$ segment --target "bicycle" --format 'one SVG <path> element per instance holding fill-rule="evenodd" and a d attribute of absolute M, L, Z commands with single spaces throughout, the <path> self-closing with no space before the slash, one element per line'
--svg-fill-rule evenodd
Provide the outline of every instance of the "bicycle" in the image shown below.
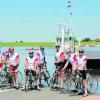
<path fill-rule="evenodd" d="M 70 93 L 73 88 L 71 84 L 73 84 L 73 81 L 75 81 L 75 78 L 73 77 L 71 69 L 68 69 L 68 67 L 65 71 L 64 79 L 63 82 L 64 80 L 63 88 L 62 92 L 64 93 L 68 93 L 66 92 Z"/>
<path fill-rule="evenodd" d="M 42 66 L 40 64 L 39 69 L 39 77 L 40 85 L 42 80 L 43 80 L 47 83 L 48 87 L 49 85 L 50 74 L 48 70 L 47 71 L 47 66 L 45 62 L 45 66 L 44 64 L 45 68 L 46 71 L 44 72 L 40 71 L 42 70 Z"/>
<path fill-rule="evenodd" d="M 27 92 L 29 90 L 33 90 L 35 78 L 35 74 L 36 74 L 32 69 L 28 70 L 25 69 L 25 74 L 27 70 L 28 72 L 28 78 L 26 82 L 25 92 L 26 91 Z M 33 76 L 33 74 L 34 74 L 34 75 Z"/>
<path fill-rule="evenodd" d="M 59 86 L 57 85 L 59 85 L 58 80 L 59 72 L 60 68 L 57 68 L 57 65 L 56 68 L 56 69 L 54 73 L 53 74 L 52 78 L 50 80 L 50 87 L 52 91 L 54 89 L 59 90 Z"/>
<path fill-rule="evenodd" d="M 90 75 L 88 71 L 87 74 L 88 86 L 89 87 L 88 90 L 89 93 L 93 94 L 97 91 L 98 87 L 98 80 L 96 76 L 97 75 Z"/>
<path fill-rule="evenodd" d="M 9 67 L 4 67 L 2 70 L 2 75 L 0 77 L 0 85 L 2 88 L 3 89 L 4 89 L 8 86 L 10 86 L 10 88 L 13 88 L 14 86 L 12 79 L 12 77 L 9 70 Z M 19 86 L 21 86 L 23 78 L 23 76 L 21 72 L 19 70 L 18 72 L 18 76 Z"/>
<path fill-rule="evenodd" d="M 66 86 L 68 90 L 67 91 L 67 92 L 72 93 L 73 91 L 77 91 L 79 83 L 79 80 L 81 82 L 80 87 L 81 91 L 84 92 L 84 86 L 82 81 L 83 81 L 80 73 L 77 71 L 77 72 L 74 76 L 70 74 L 69 75 L 71 76 L 68 76 L 68 80 L 66 77 L 66 81 L 64 83 L 64 87 L 65 91 L 67 89 L 65 88 Z M 96 76 L 94 75 L 90 75 L 88 71 L 87 72 L 86 78 L 88 81 L 88 93 L 95 93 L 98 88 L 98 80 Z M 69 83 L 69 84 L 68 85 L 68 83 Z"/>

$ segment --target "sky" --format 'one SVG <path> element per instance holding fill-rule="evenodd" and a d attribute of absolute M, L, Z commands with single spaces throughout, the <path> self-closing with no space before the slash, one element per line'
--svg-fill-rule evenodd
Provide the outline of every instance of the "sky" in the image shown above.
<path fill-rule="evenodd" d="M 56 36 L 58 33 L 58 24 L 62 24 L 61 23 L 68 25 L 69 21 L 69 11 L 67 7 L 66 0 L 0 0 L 0 41 L 33 41 L 40 42 L 51 41 L 49 42 L 54 41 L 56 40 Z M 73 14 L 72 19 L 73 33 L 74 33 L 80 37 L 82 39 L 88 37 L 89 37 L 92 39 L 100 38 L 100 0 L 72 0 L 72 10 Z"/>

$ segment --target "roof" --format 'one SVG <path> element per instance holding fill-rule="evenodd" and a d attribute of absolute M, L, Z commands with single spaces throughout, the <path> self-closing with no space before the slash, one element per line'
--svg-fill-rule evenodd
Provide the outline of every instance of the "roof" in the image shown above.
<path fill-rule="evenodd" d="M 100 51 L 86 51 L 85 53 L 88 58 L 91 59 L 100 59 Z"/>

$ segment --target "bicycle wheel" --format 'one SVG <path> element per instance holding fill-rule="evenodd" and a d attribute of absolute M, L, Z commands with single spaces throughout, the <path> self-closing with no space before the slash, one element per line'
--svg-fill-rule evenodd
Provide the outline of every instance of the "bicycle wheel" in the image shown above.
<path fill-rule="evenodd" d="M 0 87 L 2 87 L 3 83 L 3 78 L 4 80 L 3 76 L 0 76 Z"/>
<path fill-rule="evenodd" d="M 9 84 L 9 73 L 4 70 L 2 70 L 2 74 L 1 79 L 0 79 L 3 85 L 6 84 L 6 85 Z"/>
<path fill-rule="evenodd" d="M 64 85 L 63 88 L 64 86 L 64 91 L 71 93 L 76 90 L 76 84 L 75 80 L 72 79 L 74 78 L 67 78 L 65 82 L 64 81 Z"/>
<path fill-rule="evenodd" d="M 58 81 L 56 77 L 57 77 L 56 74 L 55 72 L 50 80 L 50 84 L 49 82 L 51 90 L 52 89 L 56 89 L 54 88 L 58 87 Z"/>
<path fill-rule="evenodd" d="M 22 86 L 23 76 L 21 72 L 19 70 L 18 72 L 18 77 L 19 87 L 21 87 Z"/>
<path fill-rule="evenodd" d="M 49 79 L 50 79 L 50 74 L 48 70 L 46 70 L 46 78 Z"/>
<path fill-rule="evenodd" d="M 98 87 L 98 80 L 96 76 L 94 75 L 89 75 L 89 73 L 87 74 L 88 86 L 88 91 L 91 93 L 95 93 L 97 91 Z"/>
<path fill-rule="evenodd" d="M 33 88 L 33 81 L 34 80 L 30 79 L 28 81 L 28 89 L 32 90 Z"/>
<path fill-rule="evenodd" d="M 50 84 L 49 82 L 51 90 L 53 87 L 54 89 L 54 83 L 55 85 L 54 81 L 53 76 L 50 80 Z"/>
<path fill-rule="evenodd" d="M 1 86 L 3 90 L 5 87 L 10 85 L 9 80 L 8 73 L 4 71 L 2 71 L 2 76 L 0 78 L 0 88 Z"/>

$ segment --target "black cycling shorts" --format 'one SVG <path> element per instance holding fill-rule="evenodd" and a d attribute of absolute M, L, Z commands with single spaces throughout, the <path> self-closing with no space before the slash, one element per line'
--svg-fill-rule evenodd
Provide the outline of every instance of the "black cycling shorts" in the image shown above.
<path fill-rule="evenodd" d="M 33 76 L 36 76 L 36 72 L 32 70 L 26 70 L 25 76 L 26 75 L 27 77 L 30 72 L 31 72 Z"/>
<path fill-rule="evenodd" d="M 64 62 L 60 62 L 56 64 L 56 68 L 59 69 L 61 69 L 65 66 L 66 62 L 67 61 L 62 61 Z"/>
<path fill-rule="evenodd" d="M 79 73 L 80 73 L 83 80 L 86 80 L 86 75 L 87 71 L 85 70 L 80 70 Z"/>

